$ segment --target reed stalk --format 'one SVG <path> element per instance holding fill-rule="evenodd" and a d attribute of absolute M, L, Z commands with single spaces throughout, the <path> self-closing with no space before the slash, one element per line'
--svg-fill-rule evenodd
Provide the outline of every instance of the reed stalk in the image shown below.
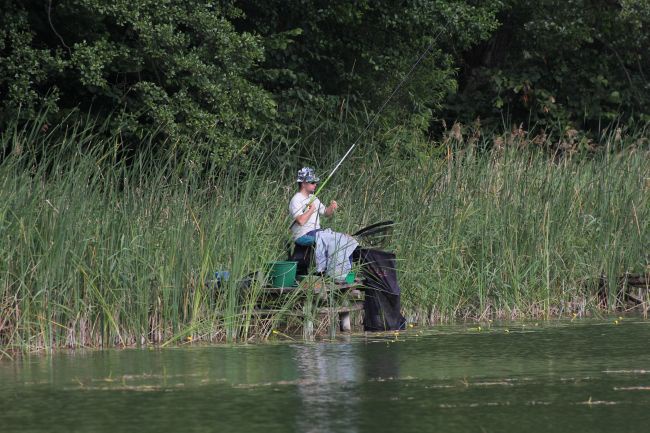
<path fill-rule="evenodd" d="M 190 160 L 164 159 L 145 151 L 130 158 L 119 157 L 119 138 L 96 134 L 92 127 L 77 126 L 44 140 L 34 128 L 8 131 L 1 137 L 6 156 L 0 163 L 0 343 L 3 354 L 15 350 L 50 350 L 57 347 L 103 347 L 266 338 L 284 324 L 297 299 L 289 297 L 265 323 L 254 312 L 263 292 L 265 262 L 284 258 L 288 224 L 286 204 L 294 189 L 293 171 L 268 169 L 270 161 L 216 174 L 198 170 Z M 616 307 L 618 277 L 628 272 L 648 272 L 650 204 L 650 168 L 647 145 L 627 146 L 580 156 L 560 158 L 532 146 L 532 139 L 521 137 L 517 143 L 483 152 L 487 145 L 462 146 L 458 143 L 441 143 L 448 151 L 445 157 L 428 156 L 409 159 L 383 158 L 367 146 L 360 151 L 323 194 L 322 200 L 336 199 L 341 206 L 338 215 L 327 224 L 336 230 L 351 232 L 365 225 L 389 218 L 398 222 L 390 247 L 397 252 L 404 311 L 411 321 L 427 324 L 458 319 L 475 320 L 567 316 Z M 210 283 L 216 270 L 230 270 L 231 279 L 218 286 Z M 606 282 L 607 308 L 598 300 L 604 275 Z M 253 275 L 246 291 L 239 282 Z"/>

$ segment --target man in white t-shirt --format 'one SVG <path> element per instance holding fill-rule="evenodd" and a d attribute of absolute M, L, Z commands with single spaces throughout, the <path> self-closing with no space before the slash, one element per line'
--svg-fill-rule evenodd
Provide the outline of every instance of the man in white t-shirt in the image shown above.
<path fill-rule="evenodd" d="M 320 219 L 321 215 L 332 216 L 338 207 L 336 201 L 331 201 L 329 206 L 325 207 L 318 198 L 313 196 L 317 186 L 319 179 L 312 168 L 308 167 L 304 167 L 298 171 L 297 179 L 299 190 L 291 199 L 289 205 L 289 211 L 293 221 L 291 227 L 293 238 L 296 243 L 300 245 L 311 245 L 314 241 L 314 235 L 320 228 Z"/>

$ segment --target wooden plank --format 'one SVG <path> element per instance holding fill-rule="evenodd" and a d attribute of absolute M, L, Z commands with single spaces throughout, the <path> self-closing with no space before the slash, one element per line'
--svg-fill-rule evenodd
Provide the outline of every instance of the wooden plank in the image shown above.
<path fill-rule="evenodd" d="M 351 284 L 344 283 L 324 282 L 317 282 L 313 287 L 314 293 L 323 293 L 333 291 L 347 291 L 355 288 L 358 291 L 363 290 L 363 285 L 359 282 L 355 282 Z M 261 289 L 267 293 L 274 293 L 281 294 L 298 291 L 307 291 L 308 287 L 298 285 L 295 287 L 274 287 L 268 286 Z"/>
<path fill-rule="evenodd" d="M 364 294 L 361 290 L 355 289 L 353 289 L 349 291 L 349 294 L 352 299 L 358 300 L 362 300 L 364 298 Z"/>
<path fill-rule="evenodd" d="M 357 302 L 348 306 L 330 307 L 321 307 L 317 309 L 317 314 L 333 314 L 346 313 L 355 311 L 359 311 L 363 310 L 363 302 Z M 295 310 L 269 309 L 256 309 L 249 313 L 256 316 L 263 315 L 268 315 L 279 314 L 295 316 L 302 316 L 305 314 L 301 311 Z"/>
<path fill-rule="evenodd" d="M 301 311 L 292 310 L 272 309 L 256 309 L 251 312 L 251 316 L 260 316 L 279 315 L 283 315 L 300 317 L 303 315 Z"/>
<path fill-rule="evenodd" d="M 330 307 L 322 307 L 317 310 L 319 314 L 334 314 L 350 312 L 363 310 L 363 302 L 356 302 L 348 306 Z"/>
<path fill-rule="evenodd" d="M 281 295 L 279 294 L 293 293 L 297 291 L 303 291 L 303 289 L 299 287 L 265 287 L 261 289 L 263 292 L 272 294 L 276 294 Z"/>
<path fill-rule="evenodd" d="M 364 288 L 360 283 L 354 283 L 350 284 L 344 283 L 329 283 L 324 286 L 316 287 L 314 288 L 314 292 L 319 294 L 322 293 L 326 293 L 332 291 L 347 291 L 352 289 L 361 290 Z"/>

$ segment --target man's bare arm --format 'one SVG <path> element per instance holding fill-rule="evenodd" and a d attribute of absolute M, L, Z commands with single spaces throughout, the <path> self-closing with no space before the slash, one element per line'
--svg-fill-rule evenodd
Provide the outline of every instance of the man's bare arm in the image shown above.
<path fill-rule="evenodd" d="M 317 208 L 313 202 L 304 213 L 296 217 L 295 220 L 301 226 L 305 224 L 311 216 L 316 210 Z"/>

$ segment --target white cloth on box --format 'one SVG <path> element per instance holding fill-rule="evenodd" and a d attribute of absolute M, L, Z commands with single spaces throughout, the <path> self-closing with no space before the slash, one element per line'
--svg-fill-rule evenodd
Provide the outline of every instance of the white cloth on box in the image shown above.
<path fill-rule="evenodd" d="M 315 258 L 317 272 L 324 272 L 336 281 L 341 281 L 345 279 L 351 268 L 350 257 L 359 243 L 350 235 L 343 233 L 335 232 L 330 229 L 325 229 L 316 233 Z"/>
<path fill-rule="evenodd" d="M 295 240 L 313 230 L 320 229 L 320 215 L 324 215 L 326 207 L 322 204 L 318 198 L 314 198 L 313 204 L 317 207 L 318 211 L 313 213 L 309 218 L 305 224 L 301 225 L 295 222 L 295 218 L 305 213 L 308 205 L 313 195 L 306 196 L 299 192 L 291 198 L 289 205 L 289 210 L 293 223 L 291 227 L 293 238 Z"/>

